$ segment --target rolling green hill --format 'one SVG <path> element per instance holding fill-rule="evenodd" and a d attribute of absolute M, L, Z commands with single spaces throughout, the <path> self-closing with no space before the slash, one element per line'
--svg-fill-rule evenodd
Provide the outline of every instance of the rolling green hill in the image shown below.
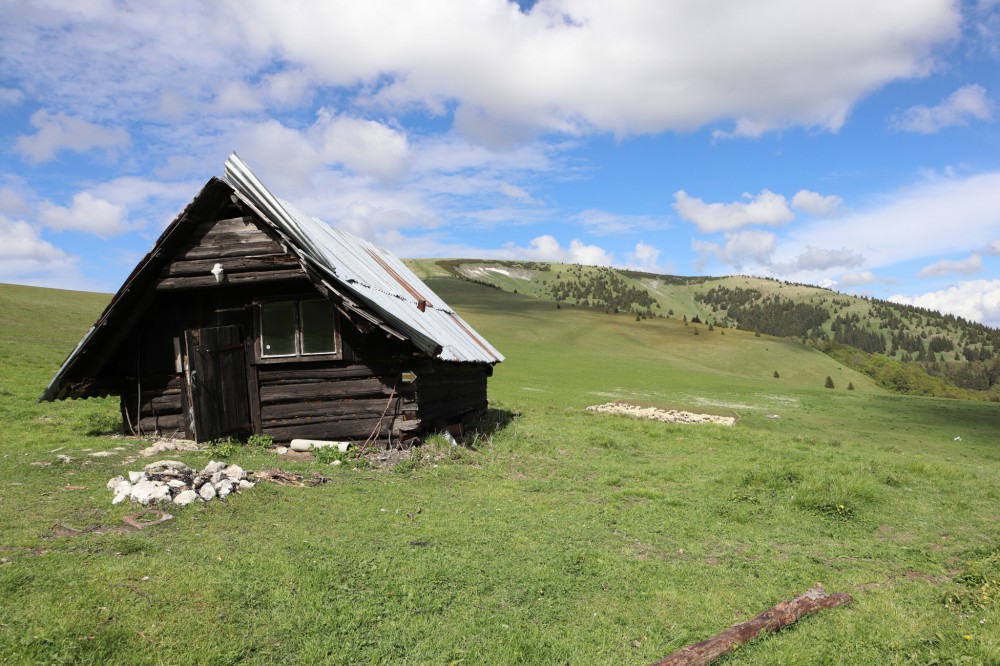
<path fill-rule="evenodd" d="M 1000 331 L 954 316 L 875 299 L 851 296 L 818 287 L 745 276 L 715 278 L 670 276 L 606 268 L 552 263 L 450 259 L 446 260 L 410 260 L 411 267 L 424 278 L 448 276 L 541 300 L 560 308 L 582 308 L 620 315 L 629 314 L 637 321 L 664 319 L 752 331 L 790 339 L 820 349 L 865 374 L 889 390 L 912 394 L 1000 401 Z M 849 353 L 842 348 L 849 347 L 861 353 Z"/>
<path fill-rule="evenodd" d="M 138 531 L 122 524 L 139 506 L 112 503 L 106 480 L 142 468 L 147 440 L 109 436 L 100 429 L 119 415 L 115 399 L 37 403 L 37 396 L 107 301 L 107 296 L 0 285 L 0 428 L 0 594 L 12 603 L 0 604 L 0 663 L 396 663 L 571 664 L 650 663 L 822 582 L 832 592 L 850 592 L 856 600 L 742 647 L 726 659 L 731 664 L 816 663 L 996 663 L 1000 654 L 1000 419 L 994 403 L 891 395 L 864 376 L 800 341 L 666 318 L 642 318 L 552 302 L 459 279 L 441 270 L 428 283 L 508 357 L 489 381 L 491 412 L 454 446 L 434 435 L 393 471 L 374 469 L 358 458 L 335 467 L 249 446 L 168 453 L 195 468 L 221 456 L 248 470 L 277 469 L 324 481 L 308 488 L 263 483 L 224 502 L 170 508 L 174 520 Z M 614 400 L 739 416 L 736 426 L 693 426 L 595 414 L 584 407 Z"/>

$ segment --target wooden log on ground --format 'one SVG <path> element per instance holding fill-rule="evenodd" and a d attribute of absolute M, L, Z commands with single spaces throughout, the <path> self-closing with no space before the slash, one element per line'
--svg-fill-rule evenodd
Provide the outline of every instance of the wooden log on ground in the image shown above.
<path fill-rule="evenodd" d="M 709 639 L 683 648 L 650 666 L 706 666 L 729 652 L 739 645 L 745 644 L 759 635 L 762 631 L 776 631 L 795 622 L 801 618 L 822 609 L 834 608 L 852 602 L 854 597 L 846 593 L 827 594 L 821 583 L 817 583 L 813 588 L 792 600 L 781 602 L 750 620 L 737 624 Z"/>

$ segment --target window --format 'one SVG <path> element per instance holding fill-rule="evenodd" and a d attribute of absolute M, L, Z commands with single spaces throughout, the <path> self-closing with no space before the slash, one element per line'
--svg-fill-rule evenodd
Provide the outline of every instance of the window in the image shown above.
<path fill-rule="evenodd" d="M 309 300 L 270 302 L 258 304 L 260 343 L 259 354 L 262 359 L 295 357 L 338 353 L 336 326 L 334 308 L 328 301 L 316 299 Z"/>

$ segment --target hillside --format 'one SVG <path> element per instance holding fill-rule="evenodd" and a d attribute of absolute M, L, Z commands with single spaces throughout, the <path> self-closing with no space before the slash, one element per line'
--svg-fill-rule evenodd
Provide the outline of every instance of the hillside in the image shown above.
<path fill-rule="evenodd" d="M 141 510 L 127 501 L 113 506 L 107 479 L 143 468 L 148 439 L 108 436 L 108 425 L 120 418 L 117 399 L 37 403 L 37 396 L 107 301 L 107 296 L 1 285 L 0 419 L 5 445 L 0 473 L 0 592 L 18 603 L 0 604 L 0 663 L 149 664 L 198 662 L 226 664 L 321 663 L 643 664 L 655 661 L 822 582 L 832 592 L 850 592 L 856 600 L 738 649 L 726 663 L 994 663 L 1000 638 L 998 499 L 1000 492 L 996 404 L 890 395 L 868 379 L 800 341 L 660 317 L 642 320 L 500 290 L 441 274 L 427 279 L 430 286 L 508 357 L 489 381 L 490 412 L 454 445 L 433 435 L 389 472 L 352 457 L 335 466 L 223 441 L 207 449 L 161 454 L 199 469 L 222 458 L 245 469 L 298 474 L 312 482 L 300 487 L 263 482 L 227 500 L 169 509 L 174 519 L 145 529 L 130 529 L 123 520 Z M 738 416 L 734 427 L 664 423 L 588 412 L 586 406 L 615 401 Z"/>
<path fill-rule="evenodd" d="M 609 313 L 630 315 L 634 320 L 671 319 L 718 328 L 733 328 L 792 339 L 820 349 L 863 372 L 888 389 L 922 395 L 1000 400 L 1000 331 L 962 318 L 882 300 L 852 296 L 813 286 L 745 276 L 715 278 L 670 276 L 608 268 L 537 262 L 447 259 L 443 260 L 409 260 L 411 267 L 422 277 L 449 276 L 545 301 L 559 307 L 581 307 Z M 859 353 L 845 353 L 845 346 Z"/>

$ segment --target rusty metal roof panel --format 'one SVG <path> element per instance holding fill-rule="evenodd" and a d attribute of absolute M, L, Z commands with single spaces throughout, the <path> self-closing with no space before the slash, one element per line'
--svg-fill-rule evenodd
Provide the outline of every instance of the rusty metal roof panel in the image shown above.
<path fill-rule="evenodd" d="M 314 268 L 341 285 L 387 320 L 390 325 L 407 334 L 418 348 L 442 360 L 493 364 L 505 360 L 503 356 L 455 312 L 392 253 L 350 233 L 332 228 L 324 222 L 299 210 L 292 204 L 273 196 L 234 152 L 226 162 L 226 179 L 236 192 L 237 196 L 288 237 L 304 260 Z"/>

